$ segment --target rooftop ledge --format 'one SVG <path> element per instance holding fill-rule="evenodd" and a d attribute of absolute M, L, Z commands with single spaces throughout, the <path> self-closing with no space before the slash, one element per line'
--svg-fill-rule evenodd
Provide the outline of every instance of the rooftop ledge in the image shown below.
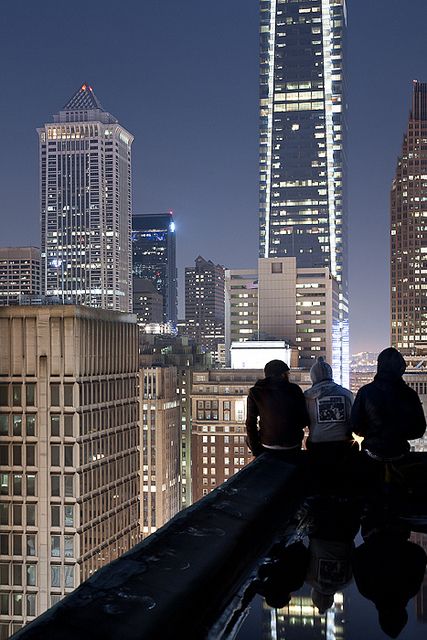
<path fill-rule="evenodd" d="M 305 491 L 322 490 L 321 474 L 313 473 L 303 460 L 298 467 L 273 456 L 263 454 L 214 491 L 177 515 L 163 527 L 118 559 L 102 568 L 67 597 L 15 634 L 13 640 L 30 640 L 52 638 L 56 640 L 162 640 L 180 632 L 193 639 L 224 640 L 234 636 L 245 614 L 245 610 L 254 593 L 252 588 L 260 566 L 275 543 L 289 533 L 295 525 L 295 514 L 305 495 Z M 409 487 L 403 511 L 404 522 L 415 524 L 414 531 L 427 531 L 427 453 L 412 453 L 411 466 L 418 466 L 418 486 Z M 336 470 L 326 484 L 328 496 L 331 488 L 343 497 L 370 495 L 374 488 L 359 459 L 354 469 L 340 470 L 338 486 Z"/>
<path fill-rule="evenodd" d="M 13 640 L 52 638 L 59 640 L 110 640 L 163 639 L 169 636 L 171 629 L 182 630 L 188 638 L 226 638 L 233 623 L 233 617 L 242 599 L 242 592 L 275 540 L 294 514 L 301 497 L 300 470 L 278 459 L 267 460 L 261 455 L 232 478 L 195 504 L 181 512 L 164 526 L 118 559 L 102 568 L 64 599 L 14 635 Z"/>

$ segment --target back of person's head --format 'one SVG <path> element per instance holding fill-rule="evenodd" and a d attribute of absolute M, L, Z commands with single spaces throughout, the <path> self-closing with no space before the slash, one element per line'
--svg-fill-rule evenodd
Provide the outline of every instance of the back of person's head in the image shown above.
<path fill-rule="evenodd" d="M 382 630 L 391 638 L 397 638 L 407 623 L 408 619 L 408 615 L 406 609 L 402 606 L 389 607 L 385 609 L 378 609 L 379 623 Z"/>
<path fill-rule="evenodd" d="M 325 361 L 323 357 L 319 357 L 315 363 L 311 368 L 310 372 L 310 376 L 313 384 L 319 383 L 319 382 L 327 380 L 333 380 L 333 374 L 331 366 Z"/>
<path fill-rule="evenodd" d="M 406 363 L 403 357 L 399 351 L 393 347 L 390 347 L 383 350 L 379 355 L 377 361 L 377 373 L 380 374 L 397 377 L 401 377 L 405 371 L 406 367 Z"/>
<path fill-rule="evenodd" d="M 264 370 L 265 377 L 283 377 L 283 374 L 287 374 L 290 370 L 288 365 L 284 362 L 276 359 L 269 362 L 265 365 Z"/>

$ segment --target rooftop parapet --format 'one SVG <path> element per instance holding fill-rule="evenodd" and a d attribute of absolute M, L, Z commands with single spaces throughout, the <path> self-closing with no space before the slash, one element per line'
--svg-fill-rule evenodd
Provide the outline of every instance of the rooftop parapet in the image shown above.
<path fill-rule="evenodd" d="M 279 531 L 292 517 L 301 495 L 300 473 L 297 468 L 278 459 L 272 460 L 261 456 L 213 492 L 176 516 L 167 524 L 121 557 L 103 568 L 64 599 L 13 636 L 14 640 L 32 640 L 41 638 L 107 640 L 163 639 L 182 630 L 188 638 L 209 637 L 209 631 L 221 617 L 220 628 L 225 629 L 224 611 L 233 612 L 233 601 L 273 543 Z M 221 637 L 215 630 L 215 638 Z"/>

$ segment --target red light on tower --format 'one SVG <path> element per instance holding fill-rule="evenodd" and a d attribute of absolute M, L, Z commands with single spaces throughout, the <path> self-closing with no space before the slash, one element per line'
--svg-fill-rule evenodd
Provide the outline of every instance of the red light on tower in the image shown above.
<path fill-rule="evenodd" d="M 81 88 L 83 90 L 81 91 L 86 91 L 86 84 L 83 84 Z"/>

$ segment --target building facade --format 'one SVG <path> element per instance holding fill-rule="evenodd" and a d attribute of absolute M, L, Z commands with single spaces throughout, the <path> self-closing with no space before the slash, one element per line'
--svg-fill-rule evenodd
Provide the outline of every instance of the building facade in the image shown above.
<path fill-rule="evenodd" d="M 175 224 L 172 212 L 157 214 L 134 214 L 132 218 L 132 242 L 133 264 L 133 277 L 135 285 L 139 279 L 151 280 L 159 294 L 163 295 L 163 322 L 170 322 L 175 324 L 177 320 L 177 279 L 176 256 L 176 243 Z"/>
<path fill-rule="evenodd" d="M 225 344 L 226 352 L 228 355 L 232 342 L 244 342 L 259 339 L 258 302 L 258 269 L 227 269 L 225 272 Z M 227 365 L 230 362 L 228 356 Z"/>
<path fill-rule="evenodd" d="M 117 119 L 103 109 L 90 86 L 84 83 L 51 122 L 38 129 L 40 170 L 41 244 L 41 294 L 58 297 L 59 301 L 126 312 L 132 310 L 131 197 L 131 148 L 133 136 L 118 123 Z"/>
<path fill-rule="evenodd" d="M 427 184 L 427 83 L 413 82 L 412 104 L 407 131 L 404 137 L 401 156 L 398 160 L 396 175 L 393 181 L 391 193 L 391 344 L 402 352 L 404 356 L 418 356 L 422 357 L 427 355 Z"/>
<path fill-rule="evenodd" d="M 260 257 L 296 257 L 298 268 L 327 268 L 339 284 L 341 357 L 344 384 L 348 384 L 349 345 L 348 341 L 347 222 L 345 190 L 346 173 L 345 138 L 346 133 L 344 84 L 344 37 L 346 26 L 346 0 L 299 0 L 292 2 L 281 0 L 260 0 L 261 15 L 260 40 Z"/>
<path fill-rule="evenodd" d="M 259 258 L 257 274 L 244 270 L 226 271 L 226 306 L 227 310 L 226 331 L 226 347 L 230 348 L 233 337 L 237 338 L 236 342 L 243 342 L 249 338 L 270 341 L 274 340 L 285 341 L 298 350 L 298 361 L 292 360 L 292 366 L 310 368 L 317 356 L 323 356 L 333 367 L 335 380 L 340 383 L 344 381 L 346 373 L 342 359 L 342 340 L 340 314 L 340 295 L 338 282 L 331 274 L 328 267 L 298 267 L 296 257 L 283 258 Z"/>
<path fill-rule="evenodd" d="M 175 367 L 152 366 L 140 369 L 140 388 L 141 466 L 140 477 L 141 503 L 140 524 L 142 536 L 146 537 L 162 526 L 180 510 L 180 435 L 181 430 L 179 398 L 177 392 L 177 371 Z"/>
<path fill-rule="evenodd" d="M 21 301 L 23 297 L 40 295 L 40 250 L 35 247 L 0 247 L 0 306 L 6 305 L 17 304 Z"/>
<path fill-rule="evenodd" d="M 225 369 L 194 373 L 191 393 L 192 409 L 192 439 L 191 448 L 192 468 L 192 497 L 194 503 L 240 470 L 254 458 L 246 445 L 246 431 L 245 424 L 247 395 L 250 387 L 254 385 L 257 379 L 263 377 L 263 372 L 259 370 L 236 370 Z"/>
<path fill-rule="evenodd" d="M 99 568 L 119 556 L 139 541 L 138 502 L 139 488 L 138 341 L 136 319 L 131 315 L 68 305 L 16 307 L 0 308 L 0 563 L 1 637 L 5 638 L 58 601 Z"/>
<path fill-rule="evenodd" d="M 133 311 L 137 318 L 138 325 L 157 324 L 163 324 L 163 296 L 157 290 L 152 281 L 138 278 L 133 280 Z"/>
<path fill-rule="evenodd" d="M 180 442 L 180 465 L 181 491 L 180 508 L 184 508 L 192 504 L 191 466 L 191 432 L 192 418 L 191 391 L 194 372 L 207 370 L 211 365 L 210 355 L 205 353 L 193 342 L 185 336 L 147 334 L 140 332 L 140 366 L 144 369 L 155 365 L 172 366 L 176 368 L 177 376 L 176 390 L 180 406 L 180 421 L 181 425 Z"/>
<path fill-rule="evenodd" d="M 225 285 L 224 281 L 225 273 L 224 267 L 217 265 L 198 256 L 195 261 L 195 267 L 185 267 L 185 310 L 186 332 L 204 351 L 213 353 L 218 362 L 218 345 L 224 343 L 225 321 Z"/>

